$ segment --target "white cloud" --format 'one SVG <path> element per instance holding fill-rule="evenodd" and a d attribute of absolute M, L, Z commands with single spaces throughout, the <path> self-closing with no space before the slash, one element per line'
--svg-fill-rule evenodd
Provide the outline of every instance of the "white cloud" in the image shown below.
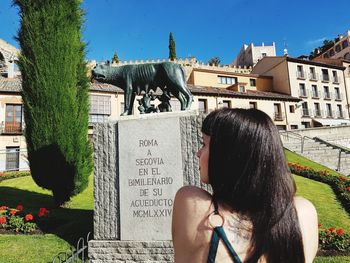
<path fill-rule="evenodd" d="M 321 45 L 322 44 L 325 39 L 326 41 L 326 37 L 322 37 L 322 38 L 310 40 L 309 40 L 305 43 L 309 46 Z"/>

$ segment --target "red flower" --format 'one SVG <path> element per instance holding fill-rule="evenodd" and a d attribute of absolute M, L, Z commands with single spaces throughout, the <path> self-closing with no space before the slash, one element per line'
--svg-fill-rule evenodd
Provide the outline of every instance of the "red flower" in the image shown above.
<path fill-rule="evenodd" d="M 1 225 L 6 223 L 6 217 L 2 216 L 4 217 L 0 217 L 0 223 Z"/>
<path fill-rule="evenodd" d="M 330 232 L 331 230 L 331 232 L 335 230 L 335 228 L 334 227 L 330 227 L 329 230 Z"/>
<path fill-rule="evenodd" d="M 318 224 L 318 228 L 320 228 L 322 225 L 323 224 Z"/>
<path fill-rule="evenodd" d="M 328 235 L 332 234 L 331 233 L 331 231 L 327 229 L 326 228 L 325 233 Z"/>
<path fill-rule="evenodd" d="M 24 205 L 21 204 L 17 205 L 16 209 L 20 211 L 22 211 L 24 207 L 22 206 Z"/>
<path fill-rule="evenodd" d="M 350 187 L 347 187 L 346 190 L 350 192 Z"/>
<path fill-rule="evenodd" d="M 340 228 L 336 230 L 336 232 L 338 236 L 342 236 L 343 234 L 343 229 Z"/>
<path fill-rule="evenodd" d="M 28 214 L 25 216 L 25 220 L 28 221 L 32 221 L 34 218 L 32 214 Z"/>
<path fill-rule="evenodd" d="M 45 216 L 50 212 L 45 208 L 40 208 L 39 211 L 38 216 L 41 217 Z"/>
<path fill-rule="evenodd" d="M 9 208 L 6 206 L 0 206 L 0 210 L 7 210 Z"/>
<path fill-rule="evenodd" d="M 15 215 L 17 211 L 16 209 L 11 209 L 10 212 L 11 215 Z"/>

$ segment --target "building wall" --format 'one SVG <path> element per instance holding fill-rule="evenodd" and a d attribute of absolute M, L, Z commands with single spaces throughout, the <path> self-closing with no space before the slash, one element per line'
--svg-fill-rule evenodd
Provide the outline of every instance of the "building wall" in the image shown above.
<path fill-rule="evenodd" d="M 344 36 L 342 35 L 340 35 L 339 40 L 336 42 L 335 42 L 334 46 L 329 49 L 318 57 L 329 58 L 344 58 L 348 60 L 350 60 L 350 31 L 348 30 Z"/>
<path fill-rule="evenodd" d="M 330 119 L 349 119 L 349 115 L 347 109 L 347 102 L 345 84 L 342 70 L 324 66 L 320 66 L 298 63 L 289 61 L 288 63 L 290 84 L 291 90 L 291 95 L 295 97 L 299 97 L 303 99 L 303 102 L 307 102 L 310 117 L 302 117 L 302 122 L 311 122 L 311 118 L 315 118 L 322 119 L 327 118 L 326 113 L 326 104 L 331 104 L 332 116 Z M 322 81 L 322 69 L 328 70 L 329 81 Z M 312 85 L 316 85 L 318 90 L 319 95 L 316 99 L 312 92 Z M 306 96 L 300 96 L 300 84 L 304 84 L 306 91 Z M 319 103 L 322 116 L 317 116 L 315 109 L 315 103 Z M 330 99 L 325 99 L 324 86 L 328 87 L 330 94 Z M 337 105 L 341 105 L 343 118 L 337 116 Z M 310 74 L 310 68 L 315 68 L 316 79 L 311 79 Z M 341 97 L 339 100 L 335 99 L 335 88 L 339 88 Z M 297 76 L 297 68 L 298 66 L 302 67 L 303 77 Z M 333 78 L 333 71 L 337 74 L 339 83 L 336 83 Z"/>
<path fill-rule="evenodd" d="M 264 57 L 267 56 L 276 56 L 276 53 L 275 44 L 273 41 L 272 45 L 265 45 L 263 42 L 261 46 L 257 45 L 256 46 L 252 43 L 248 45 L 244 44 L 236 58 L 233 62 L 233 65 L 238 66 L 252 66 L 256 65 L 256 63 Z"/>

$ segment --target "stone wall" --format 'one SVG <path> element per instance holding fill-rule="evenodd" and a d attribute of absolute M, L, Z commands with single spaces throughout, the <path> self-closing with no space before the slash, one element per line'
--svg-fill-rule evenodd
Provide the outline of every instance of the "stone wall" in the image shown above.
<path fill-rule="evenodd" d="M 121 236 L 119 182 L 119 170 L 118 163 L 119 157 L 123 154 L 118 152 L 118 121 L 117 123 L 97 124 L 94 128 L 94 161 L 95 165 L 94 172 L 94 236 L 93 240 L 89 241 L 89 257 L 92 263 L 109 262 L 126 262 L 130 263 L 135 262 L 173 262 L 173 252 L 171 240 L 153 241 L 135 241 L 121 240 Z M 137 117 L 143 119 L 177 118 L 180 123 L 181 147 L 183 179 L 183 184 L 201 186 L 198 168 L 198 159 L 196 156 L 197 151 L 201 144 L 201 134 L 200 129 L 203 117 L 192 113 L 172 113 L 150 114 Z M 131 118 L 137 118 L 133 116 Z"/>

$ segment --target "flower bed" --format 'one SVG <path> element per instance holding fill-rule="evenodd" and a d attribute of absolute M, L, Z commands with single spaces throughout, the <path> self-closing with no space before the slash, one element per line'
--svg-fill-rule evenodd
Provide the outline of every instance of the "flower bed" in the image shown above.
<path fill-rule="evenodd" d="M 319 246 L 321 250 L 330 250 L 341 251 L 345 252 L 346 251 L 350 252 L 350 235 L 346 233 L 345 234 L 342 228 L 335 229 L 337 228 L 334 227 L 329 227 L 331 228 L 321 230 L 320 228 L 319 233 Z"/>
<path fill-rule="evenodd" d="M 12 208 L 5 206 L 0 206 L 0 231 L 4 233 L 23 233 L 27 234 L 32 233 L 39 233 L 41 232 L 38 227 L 38 224 L 45 220 L 49 214 L 49 211 L 45 208 L 40 208 L 38 212 L 34 214 L 33 212 L 25 212 L 23 205 L 19 204 L 16 208 Z"/>
<path fill-rule="evenodd" d="M 293 163 L 288 163 L 292 174 L 300 175 L 301 176 L 314 180 L 325 183 L 331 186 L 337 197 L 346 211 L 350 214 L 350 178 L 344 176 L 340 176 L 330 175 L 328 171 L 316 171 L 309 167 Z"/>
<path fill-rule="evenodd" d="M 8 172 L 0 172 L 0 182 L 4 180 L 15 178 L 26 176 L 29 176 L 30 175 L 30 171 L 10 171 Z"/>

